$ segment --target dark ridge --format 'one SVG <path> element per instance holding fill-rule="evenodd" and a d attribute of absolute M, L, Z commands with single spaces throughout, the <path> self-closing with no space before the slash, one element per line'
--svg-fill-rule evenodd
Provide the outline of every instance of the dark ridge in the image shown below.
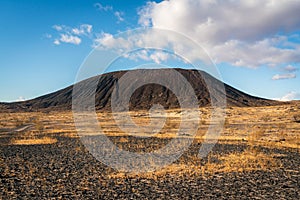
<path fill-rule="evenodd" d="M 203 71 L 179 69 L 175 69 L 183 75 L 193 88 L 198 100 L 199 107 L 211 106 L 211 99 L 222 93 L 221 89 L 224 84 L 226 95 L 227 106 L 249 107 L 256 106 L 267 106 L 283 104 L 286 103 L 255 97 L 247 94 L 236 89 L 222 82 Z M 0 111 L 10 112 L 31 111 L 45 111 L 72 110 L 72 101 L 73 85 L 66 88 L 34 99 L 21 102 L 5 103 L 0 103 Z M 163 86 L 156 84 L 148 84 L 139 88 L 132 94 L 129 105 L 131 110 L 147 109 L 151 108 L 153 104 L 161 104 L 167 109 L 180 107 L 178 100 L 172 91 Z M 127 71 L 120 71 L 116 72 L 112 72 L 90 78 L 79 83 L 82 84 L 87 84 L 91 81 L 98 81 L 95 97 L 95 105 L 97 110 L 110 110 L 111 106 L 111 95 L 119 80 Z M 151 71 L 151 75 L 155 76 L 155 73 L 164 74 L 167 79 L 171 69 L 140 69 L 135 72 L 145 73 Z M 90 95 L 91 91 L 83 90 L 75 95 L 82 95 L 86 96 Z M 213 85 L 212 97 L 207 88 L 207 83 Z M 176 84 L 176 80 L 169 79 L 170 82 Z M 129 80 L 133 82 L 141 77 L 136 77 L 136 80 Z"/>

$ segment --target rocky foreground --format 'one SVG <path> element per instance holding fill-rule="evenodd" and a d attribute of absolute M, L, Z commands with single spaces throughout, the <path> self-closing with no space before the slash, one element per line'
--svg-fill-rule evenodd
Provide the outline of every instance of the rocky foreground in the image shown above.
<path fill-rule="evenodd" d="M 276 153 L 282 164 L 281 167 L 275 170 L 259 170 L 243 172 L 218 173 L 203 175 L 188 173 L 168 173 L 163 176 L 152 177 L 134 176 L 110 176 L 117 172 L 96 160 L 91 154 L 89 154 L 85 149 L 78 138 L 68 138 L 58 137 L 58 142 L 54 144 L 44 145 L 10 145 L 8 138 L 0 137 L 0 199 L 300 199 L 300 174 L 299 169 L 300 161 L 299 150 L 285 149 L 261 149 L 268 153 Z M 246 148 L 246 144 L 217 144 L 212 152 L 221 154 L 228 152 L 241 151 Z M 190 155 L 196 154 L 200 144 L 195 143 L 190 149 L 188 153 L 183 155 L 178 162 L 182 162 L 188 159 Z M 205 164 L 206 160 L 202 160 L 199 164 Z M 119 139 L 116 137 L 111 140 Z M 147 141 L 154 143 L 156 141 Z"/>

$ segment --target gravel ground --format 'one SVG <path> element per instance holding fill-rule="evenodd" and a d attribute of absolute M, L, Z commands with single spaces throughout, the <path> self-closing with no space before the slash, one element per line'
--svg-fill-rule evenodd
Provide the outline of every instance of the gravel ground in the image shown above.
<path fill-rule="evenodd" d="M 185 174 L 179 176 L 170 174 L 155 179 L 138 177 L 124 178 L 110 178 L 109 174 L 116 172 L 93 158 L 93 156 L 86 151 L 78 139 L 74 138 L 57 138 L 60 140 L 56 144 L 48 145 L 30 145 L 26 146 L 18 145 L 7 145 L 7 138 L 0 138 L 0 199 L 119 199 L 275 199 L 300 199 L 300 175 L 299 170 L 300 160 L 299 151 L 271 149 L 262 149 L 265 151 L 271 151 L 282 155 L 280 158 L 284 167 L 272 172 L 264 171 L 260 171 L 236 173 L 220 173 L 209 176 L 201 176 Z M 242 144 L 238 145 L 228 144 L 217 144 L 214 149 L 214 152 L 225 152 L 242 151 L 246 146 Z M 199 144 L 194 144 L 190 149 L 191 154 L 196 153 L 199 148 Z M 189 155 L 182 156 L 181 161 L 189 158 Z M 131 138 L 129 138 L 129 142 L 133 142 Z M 162 141 L 164 144 L 168 141 Z"/>

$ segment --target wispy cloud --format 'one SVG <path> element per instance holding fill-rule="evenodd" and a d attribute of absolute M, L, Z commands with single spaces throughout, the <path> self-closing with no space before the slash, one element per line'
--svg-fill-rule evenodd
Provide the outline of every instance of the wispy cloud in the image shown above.
<path fill-rule="evenodd" d="M 117 18 L 117 22 L 121 22 L 125 21 L 124 16 L 124 12 L 118 11 L 116 11 L 113 7 L 113 6 L 108 5 L 104 5 L 100 3 L 96 3 L 95 2 L 94 7 L 96 7 L 97 10 L 101 11 L 110 12 Z"/>
<path fill-rule="evenodd" d="M 119 22 L 120 22 L 124 21 L 124 17 L 123 19 L 124 13 L 122 12 L 117 11 L 113 13 L 115 14 L 114 15 L 117 17 L 118 21 Z"/>
<path fill-rule="evenodd" d="M 282 97 L 275 100 L 285 101 L 288 101 L 300 99 L 300 93 L 298 92 L 292 91 L 288 93 Z"/>
<path fill-rule="evenodd" d="M 47 33 L 43 35 L 45 36 L 44 37 L 48 39 L 52 38 L 52 35 Z"/>
<path fill-rule="evenodd" d="M 71 44 L 78 45 L 82 42 L 82 38 L 83 36 L 87 36 L 89 37 L 92 32 L 92 25 L 88 24 L 81 24 L 80 26 L 76 27 L 71 27 L 64 25 L 53 25 L 52 28 L 56 30 L 59 34 L 59 37 L 54 38 L 53 42 L 55 45 L 59 45 L 63 43 L 67 43 Z"/>
<path fill-rule="evenodd" d="M 26 99 L 22 96 L 20 96 L 16 101 L 15 99 L 16 102 L 25 101 Z"/>
<path fill-rule="evenodd" d="M 72 27 L 64 25 L 53 25 L 52 28 L 59 32 L 67 34 L 84 35 L 90 34 L 92 32 L 92 28 L 93 26 L 89 24 L 81 24 L 80 26 L 76 27 Z"/>
<path fill-rule="evenodd" d="M 290 72 L 294 72 L 298 70 L 299 69 L 291 65 L 286 65 L 288 66 L 284 67 L 284 70 Z"/>
<path fill-rule="evenodd" d="M 113 7 L 108 5 L 105 5 L 105 6 L 100 3 L 95 3 L 94 6 L 95 7 L 99 10 L 102 11 L 112 11 L 113 9 Z"/>
<path fill-rule="evenodd" d="M 283 74 L 279 75 L 279 74 L 273 76 L 272 79 L 273 80 L 277 80 L 288 79 L 292 79 L 296 78 L 296 74 L 289 73 L 291 74 Z"/>
<path fill-rule="evenodd" d="M 60 25 L 54 25 L 51 27 L 57 31 L 62 31 L 64 28 L 64 26 Z"/>
<path fill-rule="evenodd" d="M 154 51 L 142 50 L 134 53 L 126 54 L 132 49 L 137 49 L 142 48 L 146 46 L 151 46 L 153 41 L 151 40 L 152 30 L 151 32 L 129 35 L 125 35 L 129 37 L 118 36 L 107 33 L 103 33 L 98 35 L 96 39 L 94 39 L 94 44 L 93 46 L 99 49 L 111 50 L 116 51 L 120 53 L 125 53 L 124 57 L 128 59 L 136 61 L 140 60 L 147 61 L 152 61 L 158 64 L 166 61 L 171 59 L 176 61 L 177 57 L 173 54 L 167 53 L 167 51 L 158 50 Z M 169 39 L 169 35 L 163 34 L 158 42 L 165 41 L 160 45 L 168 46 Z M 197 50 L 198 55 L 200 54 Z"/>
<path fill-rule="evenodd" d="M 52 42 L 56 45 L 60 45 L 60 40 L 58 39 L 56 39 Z"/>
<path fill-rule="evenodd" d="M 83 24 L 78 28 L 74 28 L 72 29 L 72 33 L 74 33 L 76 35 L 86 35 L 91 33 L 92 31 L 92 25 L 88 24 Z"/>

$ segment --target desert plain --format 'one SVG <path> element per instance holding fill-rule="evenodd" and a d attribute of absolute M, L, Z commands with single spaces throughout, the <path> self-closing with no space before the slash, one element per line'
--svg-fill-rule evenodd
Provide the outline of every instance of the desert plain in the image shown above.
<path fill-rule="evenodd" d="M 189 148 L 173 163 L 155 171 L 139 173 L 118 171 L 96 159 L 86 148 L 82 142 L 74 123 L 73 113 L 68 111 L 20 112 L 1 112 L 0 117 L 0 195 L 3 199 L 100 199 L 238 199 L 300 199 L 300 103 L 296 101 L 288 104 L 260 107 L 227 107 L 225 111 L 226 115 L 222 131 L 218 140 L 209 154 L 202 158 L 198 158 L 198 151 L 205 138 L 209 125 L 216 122 L 211 120 L 211 108 L 207 107 L 199 108 L 200 118 L 198 129 Z M 152 152 L 166 145 L 172 139 L 178 137 L 185 139 L 193 136 L 177 134 L 181 115 L 184 110 L 178 109 L 171 109 L 166 111 L 167 115 L 165 126 L 156 134 L 144 138 L 141 132 L 131 136 L 121 130 L 116 124 L 111 113 L 103 111 L 97 113 L 98 121 L 104 133 L 118 148 L 132 152 Z M 149 113 L 145 110 L 127 112 L 136 124 L 146 126 L 149 122 Z"/>

